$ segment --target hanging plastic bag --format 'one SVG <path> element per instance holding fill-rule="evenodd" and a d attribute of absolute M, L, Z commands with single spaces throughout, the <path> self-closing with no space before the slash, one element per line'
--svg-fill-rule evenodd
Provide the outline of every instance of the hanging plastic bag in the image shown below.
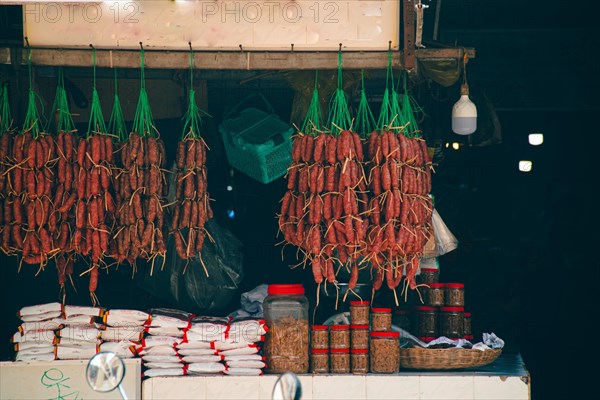
<path fill-rule="evenodd" d="M 435 208 L 434 207 L 432 215 L 432 222 L 434 234 L 424 248 L 423 258 L 432 258 L 441 256 L 455 250 L 458 246 L 458 241 L 446 225 Z"/>

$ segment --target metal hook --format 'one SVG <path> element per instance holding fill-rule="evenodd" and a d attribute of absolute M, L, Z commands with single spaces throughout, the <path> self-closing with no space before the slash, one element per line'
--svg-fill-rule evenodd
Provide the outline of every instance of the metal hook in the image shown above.
<path fill-rule="evenodd" d="M 29 48 L 31 47 L 29 43 L 28 37 L 26 36 L 25 35 L 25 40 L 28 48 Z"/>
<path fill-rule="evenodd" d="M 192 46 L 191 42 L 188 42 L 188 43 L 190 50 L 191 52 L 192 50 Z"/>
<path fill-rule="evenodd" d="M 240 51 L 243 52 L 244 51 L 243 48 L 242 44 L 239 44 Z"/>
<path fill-rule="evenodd" d="M 90 43 L 89 46 L 91 49 L 95 50 L 94 46 L 92 46 L 94 45 Z"/>
<path fill-rule="evenodd" d="M 291 52 L 294 52 L 294 43 L 291 43 Z"/>
<path fill-rule="evenodd" d="M 390 40 L 388 44 L 388 46 L 389 44 L 388 51 L 391 51 L 392 41 Z"/>
<path fill-rule="evenodd" d="M 143 50 L 143 43 L 140 41 L 139 43 L 142 50 Z"/>
<path fill-rule="evenodd" d="M 339 50 L 341 53 L 342 49 L 342 43 L 339 43 Z"/>

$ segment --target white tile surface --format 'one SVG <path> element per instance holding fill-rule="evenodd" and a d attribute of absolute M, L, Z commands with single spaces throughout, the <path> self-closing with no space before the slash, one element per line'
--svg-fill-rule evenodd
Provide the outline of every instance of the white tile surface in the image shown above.
<path fill-rule="evenodd" d="M 418 376 L 396 376 L 374 375 L 366 375 L 366 398 L 374 400 L 400 399 L 405 400 L 418 400 L 420 397 L 419 387 L 420 383 Z"/>
<path fill-rule="evenodd" d="M 427 400 L 432 400 L 436 399 L 443 400 L 463 400 L 474 399 L 474 378 L 471 376 L 420 376 L 420 399 Z"/>
<path fill-rule="evenodd" d="M 487 377 L 483 376 L 474 378 L 474 398 L 484 400 L 525 400 L 529 399 L 529 386 L 518 377 L 503 377 L 495 376 Z"/>
<path fill-rule="evenodd" d="M 241 376 L 234 377 L 226 376 L 210 377 L 206 377 L 206 399 L 211 400 L 215 399 L 222 400 L 229 399 L 233 400 L 246 399 L 259 399 L 259 376 L 248 376 L 250 377 Z M 190 393 L 188 393 L 188 399 L 192 398 Z"/>
<path fill-rule="evenodd" d="M 272 396 L 273 386 L 274 388 L 275 383 L 279 377 L 279 375 L 264 375 L 259 377 L 259 399 L 266 399 L 271 400 Z"/>
<path fill-rule="evenodd" d="M 321 399 L 334 400 L 338 399 L 342 400 L 359 399 L 366 399 L 366 377 L 361 375 L 315 375 L 313 378 L 313 399 Z"/>
<path fill-rule="evenodd" d="M 152 383 L 151 397 L 148 396 L 148 392 L 144 390 L 144 398 L 153 399 L 158 399 L 183 400 L 192 398 L 206 400 L 206 381 L 205 377 L 195 376 L 193 377 L 190 376 L 186 377 L 157 377 L 144 381 L 144 389 L 148 383 Z"/>

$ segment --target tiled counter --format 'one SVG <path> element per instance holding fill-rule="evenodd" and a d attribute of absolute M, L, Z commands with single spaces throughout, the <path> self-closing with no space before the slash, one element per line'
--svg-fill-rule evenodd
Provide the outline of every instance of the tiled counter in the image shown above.
<path fill-rule="evenodd" d="M 392 375 L 301 375 L 302 399 L 379 399 L 497 399 L 521 399 L 526 400 L 530 398 L 530 379 L 519 355 L 503 355 L 495 362 L 487 366 L 472 370 L 445 372 L 403 372 Z M 157 378 L 146 379 L 142 384 L 142 398 L 147 399 L 270 399 L 273 387 L 278 377 L 274 375 L 265 375 L 258 377 L 201 376 Z"/>

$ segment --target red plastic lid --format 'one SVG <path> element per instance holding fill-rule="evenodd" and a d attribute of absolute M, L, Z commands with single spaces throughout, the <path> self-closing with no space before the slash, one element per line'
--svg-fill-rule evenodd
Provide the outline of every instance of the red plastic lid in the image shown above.
<path fill-rule="evenodd" d="M 421 341 L 425 342 L 429 342 L 434 340 L 437 338 L 435 337 L 418 337 Z"/>
<path fill-rule="evenodd" d="M 286 295 L 301 295 L 305 294 L 305 290 L 301 284 L 270 284 L 268 287 L 268 294 Z"/>
<path fill-rule="evenodd" d="M 407 315 L 411 312 L 408 310 L 396 310 L 394 313 L 398 315 Z"/>
<path fill-rule="evenodd" d="M 353 354 L 365 354 L 369 353 L 369 350 L 367 349 L 352 349 L 351 352 Z"/>
<path fill-rule="evenodd" d="M 422 267 L 421 272 L 436 273 L 440 270 L 433 268 L 423 268 Z"/>
<path fill-rule="evenodd" d="M 392 309 L 390 308 L 372 308 L 372 312 L 377 313 L 391 313 Z"/>
<path fill-rule="evenodd" d="M 372 337 L 381 337 L 398 338 L 400 337 L 400 333 L 399 332 L 387 331 L 385 332 L 371 332 L 370 335 Z"/>
<path fill-rule="evenodd" d="M 332 330 L 348 330 L 350 327 L 350 325 L 331 325 L 330 328 Z"/>
<path fill-rule="evenodd" d="M 329 353 L 329 349 L 312 349 L 311 352 L 313 354 L 327 354 Z"/>
<path fill-rule="evenodd" d="M 464 284 L 462 283 L 446 283 L 446 288 L 456 289 L 460 289 L 464 288 Z"/>
<path fill-rule="evenodd" d="M 449 337 L 448 339 L 457 341 L 458 340 L 463 339 L 463 337 Z"/>
<path fill-rule="evenodd" d="M 431 288 L 444 288 L 442 287 L 447 286 L 443 283 L 428 283 L 427 285 Z"/>
<path fill-rule="evenodd" d="M 474 338 L 474 336 L 472 335 L 466 335 L 465 334 L 464 339 L 469 340 L 473 340 Z"/>
<path fill-rule="evenodd" d="M 349 353 L 350 351 L 350 349 L 330 349 L 330 353 Z"/>
<path fill-rule="evenodd" d="M 469 312 L 465 312 L 464 315 L 466 317 L 471 317 L 471 313 Z"/>
<path fill-rule="evenodd" d="M 350 325 L 350 328 L 353 329 L 369 329 L 369 325 Z"/>
<path fill-rule="evenodd" d="M 446 306 L 448 307 L 441 307 L 441 311 L 446 312 L 464 312 L 464 307 L 452 307 Z"/>
<path fill-rule="evenodd" d="M 363 306 L 368 305 L 371 303 L 368 301 L 362 301 L 359 300 L 355 301 L 350 301 L 350 306 Z"/>
<path fill-rule="evenodd" d="M 329 326 L 325 325 L 312 325 L 311 328 L 313 330 L 328 330 L 329 328 Z"/>
<path fill-rule="evenodd" d="M 426 306 L 417 306 L 416 305 L 415 310 L 422 311 L 435 311 L 436 309 L 436 307 Z"/>

